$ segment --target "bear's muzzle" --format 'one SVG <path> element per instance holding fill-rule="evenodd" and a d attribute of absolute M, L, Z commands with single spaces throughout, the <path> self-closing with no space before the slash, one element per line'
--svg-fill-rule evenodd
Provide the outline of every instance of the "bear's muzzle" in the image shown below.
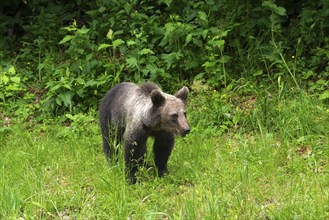
<path fill-rule="evenodd" d="M 183 137 L 184 137 L 190 132 L 190 128 L 188 127 L 184 129 L 179 132 L 179 135 Z"/>

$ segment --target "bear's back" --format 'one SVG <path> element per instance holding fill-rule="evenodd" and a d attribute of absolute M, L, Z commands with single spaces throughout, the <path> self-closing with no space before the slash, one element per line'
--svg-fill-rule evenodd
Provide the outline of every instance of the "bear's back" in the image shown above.
<path fill-rule="evenodd" d="M 151 83 L 146 83 L 139 85 L 132 83 L 128 82 L 124 82 L 116 85 L 107 93 L 105 101 L 106 111 L 109 113 L 112 123 L 119 124 L 126 124 L 127 117 L 131 120 L 143 122 L 145 120 L 149 117 L 147 115 L 149 110 L 152 106 L 151 95 L 152 91 L 155 89 L 160 91 L 159 87 L 155 84 Z"/>

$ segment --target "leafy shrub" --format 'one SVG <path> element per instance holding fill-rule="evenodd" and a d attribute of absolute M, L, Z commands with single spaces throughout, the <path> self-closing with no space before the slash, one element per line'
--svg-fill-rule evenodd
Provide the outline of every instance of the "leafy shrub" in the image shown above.
<path fill-rule="evenodd" d="M 210 91 L 215 90 L 223 93 L 240 86 L 241 79 L 251 82 L 258 88 L 274 88 L 278 79 L 298 89 L 305 88 L 326 102 L 328 98 L 328 35 L 329 21 L 326 1 L 312 2 L 292 2 L 268 0 L 260 0 L 249 2 L 235 2 L 226 0 L 219 2 L 211 0 L 201 1 L 184 0 L 179 2 L 171 0 L 161 1 L 125 1 L 121 0 L 107 1 L 98 0 L 83 4 L 79 1 L 66 2 L 62 1 L 42 1 L 36 0 L 31 2 L 19 1 L 4 4 L 1 9 L 6 12 L 0 15 L 3 40 L 0 46 L 3 50 L 0 55 L 3 59 L 1 65 L 6 66 L 11 63 L 21 81 L 16 85 L 23 90 L 13 92 L 8 90 L 1 96 L 9 102 L 16 102 L 14 97 L 19 98 L 25 97 L 24 105 L 32 105 L 31 110 L 21 114 L 25 118 L 37 111 L 48 113 L 43 115 L 63 115 L 69 113 L 87 112 L 91 109 L 96 109 L 101 98 L 110 87 L 121 81 L 141 82 L 150 80 L 160 84 L 166 91 L 174 91 L 183 84 L 191 84 L 195 81 L 201 81 L 210 86 Z M 16 104 L 16 107 L 6 112 L 13 113 L 24 104 Z M 12 85 L 18 78 L 13 78 Z M 247 90 L 242 94 L 249 95 Z M 9 108 L 15 105 L 5 105 Z"/>
<path fill-rule="evenodd" d="M 10 66 L 6 68 L 0 69 L 0 107 L 2 110 L 0 113 L 7 115 L 12 114 L 17 117 L 21 119 L 27 119 L 35 110 L 39 108 L 39 104 L 36 102 L 36 98 L 32 91 L 31 92 L 24 82 L 25 78 L 18 74 L 14 66 Z"/>

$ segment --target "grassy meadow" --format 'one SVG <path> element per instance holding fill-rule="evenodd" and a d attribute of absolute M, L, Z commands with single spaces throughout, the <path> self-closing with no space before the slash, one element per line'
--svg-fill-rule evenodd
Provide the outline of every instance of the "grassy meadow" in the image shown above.
<path fill-rule="evenodd" d="M 82 115 L 69 125 L 57 125 L 56 122 L 45 124 L 17 123 L 13 120 L 11 125 L 1 127 L 0 140 L 1 145 L 0 158 L 0 219 L 191 219 L 329 219 L 329 155 L 328 136 L 329 115 L 328 108 L 306 95 L 301 95 L 296 98 L 272 102 L 264 120 L 262 101 L 256 101 L 255 107 L 248 113 L 233 119 L 233 127 L 224 131 L 222 126 L 207 126 L 207 116 L 212 110 L 207 108 L 206 103 L 195 99 L 190 101 L 188 116 L 192 130 L 186 138 L 177 138 L 176 145 L 169 162 L 169 175 L 163 178 L 157 178 L 154 169 L 142 168 L 139 173 L 140 184 L 131 185 L 126 182 L 122 157 L 117 165 L 108 165 L 102 151 L 100 134 L 96 117 Z M 151 146 L 147 161 L 152 162 Z"/>

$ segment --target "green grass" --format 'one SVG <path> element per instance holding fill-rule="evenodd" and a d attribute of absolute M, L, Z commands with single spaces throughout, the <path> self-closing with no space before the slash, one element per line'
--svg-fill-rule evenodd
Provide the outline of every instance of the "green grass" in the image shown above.
<path fill-rule="evenodd" d="M 217 128 L 202 128 L 196 125 L 196 121 L 191 119 L 195 126 L 190 135 L 184 139 L 178 138 L 175 148 L 169 162 L 170 175 L 163 178 L 156 177 L 153 170 L 144 168 L 139 172 L 140 184 L 131 185 L 126 182 L 123 161 L 119 160 L 119 165 L 113 166 L 108 165 L 103 154 L 97 122 L 83 124 L 67 127 L 52 125 L 33 125 L 24 124 L 1 128 L 0 175 L 0 194 L 2 199 L 0 205 L 0 219 L 61 219 L 69 217 L 74 219 L 329 219 L 329 206 L 328 123 L 329 111 L 308 97 L 303 97 L 302 100 L 297 99 L 279 102 L 273 102 L 265 122 L 260 107 L 242 121 L 239 130 L 232 130 L 224 134 L 217 132 Z M 191 118 L 200 114 L 196 108 L 190 114 Z"/>

